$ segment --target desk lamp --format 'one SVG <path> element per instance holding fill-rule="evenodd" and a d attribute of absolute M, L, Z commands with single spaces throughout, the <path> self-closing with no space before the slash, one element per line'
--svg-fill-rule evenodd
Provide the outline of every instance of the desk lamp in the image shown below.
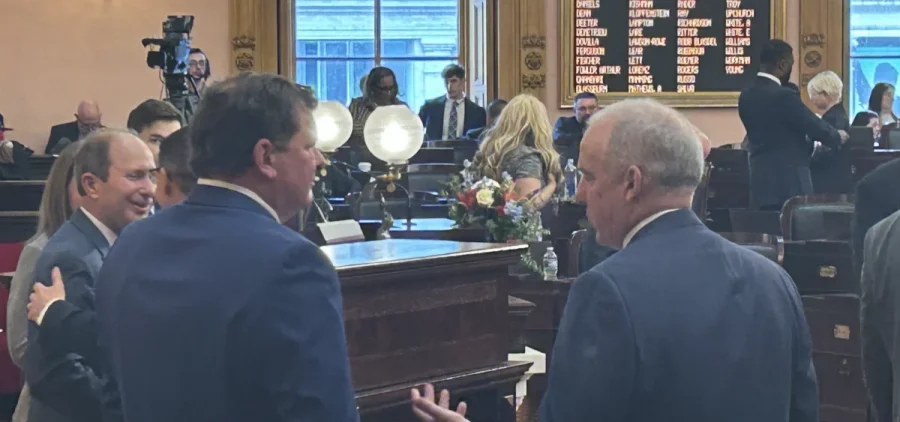
<path fill-rule="evenodd" d="M 387 192 L 394 192 L 397 185 L 394 183 L 402 178 L 401 171 L 408 161 L 412 157 L 419 151 L 423 144 L 423 137 L 424 128 L 420 118 L 405 105 L 378 106 L 367 119 L 364 129 L 364 139 L 367 147 L 371 154 L 386 163 L 388 168 L 386 173 L 377 177 L 378 181 L 385 183 Z M 401 186 L 407 195 L 407 226 L 411 227 L 411 193 Z M 389 215 L 385 211 L 385 219 Z"/>
<path fill-rule="evenodd" d="M 325 158 L 325 164 L 319 171 L 319 177 L 324 177 L 327 173 L 327 166 L 331 164 L 331 158 L 337 149 L 346 143 L 351 136 L 353 124 L 352 117 L 348 109 L 341 102 L 331 101 L 325 101 L 319 103 L 313 113 L 313 117 L 316 124 L 318 138 L 316 146 Z M 318 184 L 319 197 L 315 199 L 314 203 L 324 223 L 328 221 L 327 213 L 323 212 L 321 206 L 325 207 L 330 212 L 332 208 L 327 199 L 326 186 Z"/>

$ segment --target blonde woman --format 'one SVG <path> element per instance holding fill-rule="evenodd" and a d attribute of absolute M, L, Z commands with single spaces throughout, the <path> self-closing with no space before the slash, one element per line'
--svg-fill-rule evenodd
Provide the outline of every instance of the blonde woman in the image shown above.
<path fill-rule="evenodd" d="M 474 167 L 480 175 L 499 180 L 505 171 L 513 178 L 518 193 L 530 198 L 529 203 L 534 209 L 540 209 L 550 200 L 562 176 L 559 154 L 553 149 L 552 130 L 546 108 L 536 97 L 528 94 L 520 94 L 512 99 L 503 110 L 493 127 L 484 135 L 484 139 L 474 160 Z"/>
<path fill-rule="evenodd" d="M 19 258 L 16 270 L 10 285 L 10 295 L 7 310 L 7 329 L 9 353 L 15 365 L 22 369 L 26 353 L 28 323 L 26 308 L 32 288 L 33 273 L 38 259 L 49 238 L 62 226 L 79 206 L 80 196 L 77 191 L 77 182 L 73 180 L 74 160 L 79 144 L 72 144 L 64 149 L 55 161 L 47 178 L 38 213 L 38 225 L 36 233 L 26 244 Z M 13 422 L 23 422 L 28 420 L 28 415 L 31 404 L 29 388 L 25 385 L 19 398 L 13 418 Z M 50 409 L 40 411 L 46 415 Z"/>
<path fill-rule="evenodd" d="M 847 147 L 843 144 L 836 148 L 817 146 L 811 158 L 810 169 L 815 193 L 824 194 L 830 193 L 837 194 L 851 193 L 853 189 L 851 165 L 851 159 Z M 843 82 L 837 74 L 831 71 L 824 71 L 814 76 L 807 84 L 807 92 L 814 111 L 824 121 L 836 129 L 845 131 L 849 131 L 850 126 L 845 109 L 841 103 L 843 88 Z"/>

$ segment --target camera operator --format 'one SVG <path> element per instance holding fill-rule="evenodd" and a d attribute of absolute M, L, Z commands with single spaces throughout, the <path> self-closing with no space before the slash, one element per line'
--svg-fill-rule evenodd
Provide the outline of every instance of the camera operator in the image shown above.
<path fill-rule="evenodd" d="M 194 84 L 189 84 L 190 93 L 197 93 L 201 96 L 205 93 L 207 82 L 211 74 L 210 63 L 205 53 L 200 48 L 191 48 L 188 60 L 188 68 L 189 76 L 192 80 Z"/>

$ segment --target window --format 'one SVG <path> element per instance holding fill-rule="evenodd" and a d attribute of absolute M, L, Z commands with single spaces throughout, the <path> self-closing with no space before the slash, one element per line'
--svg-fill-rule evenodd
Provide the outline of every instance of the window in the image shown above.
<path fill-rule="evenodd" d="M 375 65 L 390 67 L 396 75 L 400 99 L 406 102 L 415 113 L 426 100 L 442 95 L 445 91 L 444 84 L 440 75 L 445 65 L 459 62 L 459 0 L 296 0 L 296 76 L 298 83 L 313 86 L 320 100 L 335 100 L 348 105 L 351 99 L 361 95 L 360 82 Z"/>
<path fill-rule="evenodd" d="M 849 24 L 849 56 L 850 60 L 848 91 L 849 116 L 851 121 L 857 112 L 868 110 L 868 99 L 873 86 L 879 82 L 888 82 L 896 87 L 898 83 L 898 70 L 900 70 L 900 0 L 850 0 Z M 893 104 L 894 113 L 900 116 L 900 100 L 895 100 Z"/>

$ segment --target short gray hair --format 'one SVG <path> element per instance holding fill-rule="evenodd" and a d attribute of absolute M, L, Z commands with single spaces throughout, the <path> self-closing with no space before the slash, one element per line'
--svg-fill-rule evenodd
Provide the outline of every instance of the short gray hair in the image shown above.
<path fill-rule="evenodd" d="M 132 136 L 137 136 L 133 130 L 112 128 L 101 128 L 90 133 L 86 138 L 79 142 L 80 146 L 75 159 L 75 170 L 74 175 L 77 185 L 78 191 L 81 196 L 85 196 L 86 192 L 81 183 L 83 175 L 89 173 L 94 175 L 104 182 L 108 181 L 110 165 L 111 165 L 109 154 L 110 150 L 110 143 L 116 138 L 123 135 Z"/>
<path fill-rule="evenodd" d="M 693 126 L 677 111 L 654 100 L 645 98 L 624 100 L 606 107 L 591 117 L 590 126 L 612 119 L 610 136 L 604 158 L 604 167 L 608 172 L 622 174 L 630 166 L 636 166 L 642 170 L 653 185 L 665 191 L 686 188 L 695 189 L 701 180 L 704 164 L 703 152 L 700 140 Z"/>
<path fill-rule="evenodd" d="M 809 97 L 811 98 L 816 95 L 821 94 L 828 95 L 837 100 L 841 100 L 843 89 L 843 83 L 839 76 L 833 71 L 826 70 L 815 75 L 807 84 L 807 92 Z"/>

